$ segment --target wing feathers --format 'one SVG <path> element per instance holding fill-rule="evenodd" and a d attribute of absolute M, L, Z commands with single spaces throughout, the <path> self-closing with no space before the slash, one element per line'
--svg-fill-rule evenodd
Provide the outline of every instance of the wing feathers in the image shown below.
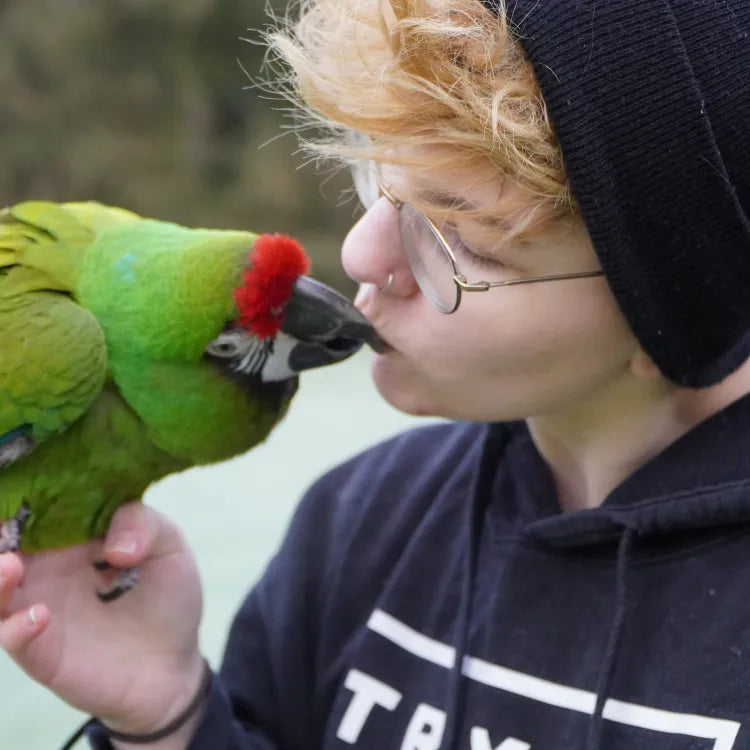
<path fill-rule="evenodd" d="M 104 336 L 96 317 L 75 302 L 69 294 L 79 260 L 94 234 L 59 205 L 45 202 L 28 202 L 0 211 L 0 465 L 6 466 L 22 457 L 36 444 L 64 430 L 84 413 L 100 391 L 106 377 L 107 357 Z"/>

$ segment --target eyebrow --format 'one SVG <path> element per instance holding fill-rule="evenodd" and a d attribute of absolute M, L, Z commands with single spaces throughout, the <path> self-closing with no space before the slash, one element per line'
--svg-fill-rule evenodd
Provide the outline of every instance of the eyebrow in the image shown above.
<path fill-rule="evenodd" d="M 478 208 L 476 204 L 459 195 L 440 191 L 430 190 L 422 190 L 417 193 L 418 198 L 427 203 L 431 203 L 449 209 L 477 210 Z"/>

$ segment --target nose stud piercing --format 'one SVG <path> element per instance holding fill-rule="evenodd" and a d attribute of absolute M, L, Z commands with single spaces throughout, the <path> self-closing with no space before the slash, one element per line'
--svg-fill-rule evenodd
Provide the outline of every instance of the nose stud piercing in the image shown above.
<path fill-rule="evenodd" d="M 391 287 L 393 281 L 394 275 L 393 273 L 389 273 L 386 283 L 382 286 L 378 286 L 378 291 L 382 294 L 388 294 Z"/>

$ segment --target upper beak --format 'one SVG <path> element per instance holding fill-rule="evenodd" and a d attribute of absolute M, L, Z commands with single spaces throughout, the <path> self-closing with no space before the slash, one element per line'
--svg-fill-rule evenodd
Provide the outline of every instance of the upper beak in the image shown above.
<path fill-rule="evenodd" d="M 291 296 L 286 305 L 283 324 L 281 330 L 298 341 L 289 354 L 288 364 L 296 372 L 341 361 L 356 353 L 365 342 L 376 351 L 383 352 L 384 345 L 372 326 L 347 298 L 329 287 L 307 276 L 300 276 L 295 283 Z"/>

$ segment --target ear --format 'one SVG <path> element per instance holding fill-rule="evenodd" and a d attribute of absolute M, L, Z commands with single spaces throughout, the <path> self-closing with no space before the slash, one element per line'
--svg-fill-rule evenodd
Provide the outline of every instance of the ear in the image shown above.
<path fill-rule="evenodd" d="M 632 375 L 637 378 L 646 379 L 655 379 L 661 376 L 661 372 L 649 355 L 644 350 L 639 348 L 634 354 L 630 360 L 629 367 Z"/>

